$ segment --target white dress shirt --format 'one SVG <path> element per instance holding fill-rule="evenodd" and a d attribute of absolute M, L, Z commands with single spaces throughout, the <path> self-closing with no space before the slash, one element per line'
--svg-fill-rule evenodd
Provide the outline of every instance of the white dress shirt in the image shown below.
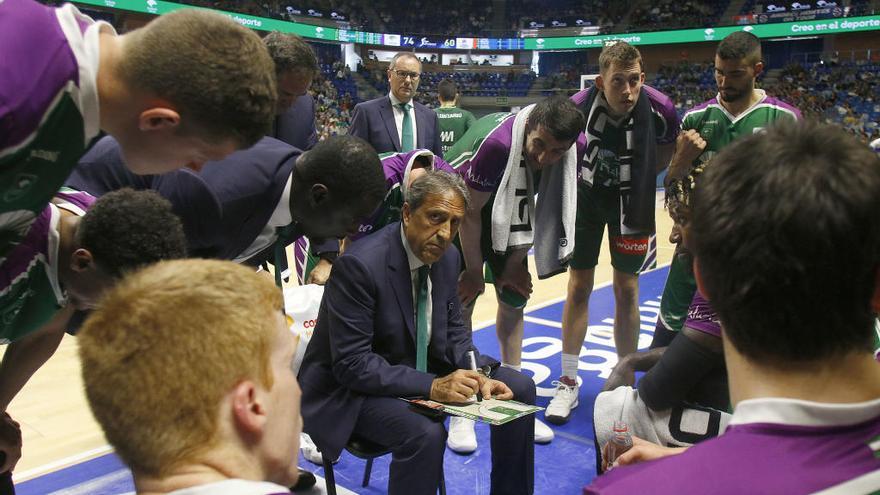
<path fill-rule="evenodd" d="M 286 226 L 292 222 L 292 217 L 290 209 L 290 195 L 292 180 L 292 172 L 287 181 L 281 196 L 267 224 L 249 247 L 235 257 L 234 262 L 241 263 L 264 250 L 277 240 L 276 228 Z"/>

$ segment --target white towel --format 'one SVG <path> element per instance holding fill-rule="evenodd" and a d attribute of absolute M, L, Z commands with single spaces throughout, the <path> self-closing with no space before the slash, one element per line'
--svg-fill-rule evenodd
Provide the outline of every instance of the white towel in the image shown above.
<path fill-rule="evenodd" d="M 511 140 L 511 147 L 504 174 L 497 189 L 492 211 L 491 237 L 493 250 L 498 253 L 535 246 L 535 259 L 539 278 L 546 278 L 564 271 L 573 253 L 577 198 L 577 174 L 576 145 L 572 144 L 560 163 L 552 165 L 543 171 L 538 189 L 537 208 L 532 174 L 522 158 L 524 136 L 528 117 L 535 105 L 529 105 L 515 116 Z"/>
<path fill-rule="evenodd" d="M 688 446 L 693 444 L 681 438 L 698 438 L 706 436 L 718 436 L 726 429 L 732 417 L 729 413 L 708 408 L 682 403 L 679 407 L 655 411 L 648 408 L 634 387 L 622 386 L 609 391 L 600 393 L 595 399 L 593 415 L 594 434 L 597 442 L 600 447 L 612 439 L 613 433 L 612 429 L 614 421 L 622 421 L 627 424 L 629 433 L 650 442 L 665 446 Z M 672 431 L 681 432 L 673 435 Z M 597 455 L 601 456 L 601 448 Z"/>

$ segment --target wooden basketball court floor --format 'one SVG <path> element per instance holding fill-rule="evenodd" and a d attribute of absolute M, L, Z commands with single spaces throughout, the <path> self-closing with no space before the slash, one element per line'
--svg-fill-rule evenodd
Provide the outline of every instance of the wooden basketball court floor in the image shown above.
<path fill-rule="evenodd" d="M 22 482 L 107 453 L 112 451 L 89 410 L 83 390 L 75 337 L 66 335 L 57 352 L 43 368 L 39 370 L 12 403 L 8 412 L 22 425 L 23 453 L 14 473 L 15 482 Z M 662 191 L 657 192 L 657 263 L 662 266 L 671 260 L 673 249 L 668 240 L 672 222 L 662 206 Z M 566 292 L 567 273 L 545 280 L 534 280 L 534 290 L 529 305 L 534 306 L 564 297 Z M 497 305 L 490 289 L 486 295 L 480 298 L 474 313 L 475 329 L 494 322 Z M 596 272 L 595 285 L 610 282 L 612 274 L 606 234 Z M 531 271 L 535 273 L 533 261 L 530 260 Z"/>

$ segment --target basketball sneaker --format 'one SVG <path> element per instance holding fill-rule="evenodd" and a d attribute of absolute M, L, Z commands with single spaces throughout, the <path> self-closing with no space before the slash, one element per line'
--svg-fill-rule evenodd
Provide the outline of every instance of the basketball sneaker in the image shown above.
<path fill-rule="evenodd" d="M 555 435 L 552 429 L 544 423 L 539 420 L 535 417 L 534 438 L 534 442 L 537 444 L 548 444 L 554 439 Z"/>
<path fill-rule="evenodd" d="M 576 380 L 563 375 L 558 381 L 554 381 L 551 383 L 557 387 L 553 398 L 550 402 L 545 412 L 545 418 L 548 422 L 559 425 L 565 424 L 569 421 L 572 409 L 576 408 L 578 404 L 579 387 Z"/>
<path fill-rule="evenodd" d="M 474 428 L 475 422 L 466 418 L 455 416 L 450 417 L 447 445 L 450 450 L 460 454 L 471 454 L 477 449 L 477 442 Z"/>
<path fill-rule="evenodd" d="M 448 448 L 459 454 L 472 454 L 478 446 L 474 429 L 474 421 L 451 415 L 447 443 Z M 534 442 L 538 444 L 545 444 L 549 443 L 554 439 L 555 435 L 551 428 L 536 418 L 534 429 Z"/>

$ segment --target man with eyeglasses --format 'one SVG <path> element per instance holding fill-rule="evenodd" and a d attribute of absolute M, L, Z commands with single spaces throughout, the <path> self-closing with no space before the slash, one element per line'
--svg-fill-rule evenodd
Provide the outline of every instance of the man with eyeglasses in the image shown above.
<path fill-rule="evenodd" d="M 421 63 L 413 53 L 402 52 L 395 55 L 391 60 L 388 71 L 390 90 L 388 95 L 356 105 L 353 111 L 349 134 L 367 140 L 379 153 L 392 152 L 407 152 L 416 149 L 429 149 L 437 156 L 442 157 L 442 146 L 440 138 L 439 123 L 437 115 L 427 107 L 413 100 L 419 84 L 422 68 Z"/>

